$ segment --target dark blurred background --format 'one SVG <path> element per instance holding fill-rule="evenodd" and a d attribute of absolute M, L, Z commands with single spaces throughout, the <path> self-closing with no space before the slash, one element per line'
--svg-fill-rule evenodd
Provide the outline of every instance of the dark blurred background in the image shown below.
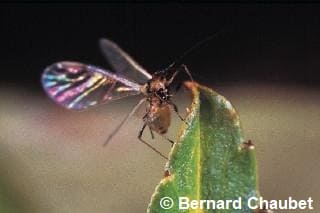
<path fill-rule="evenodd" d="M 320 63 L 318 59 L 320 52 L 320 5 L 303 4 L 180 4 L 82 4 L 2 4 L 0 9 L 1 35 L 1 82 L 28 85 L 34 88 L 39 87 L 39 78 L 44 68 L 52 63 L 63 60 L 74 60 L 109 67 L 98 49 L 97 40 L 103 36 L 112 39 L 128 52 L 142 65 L 151 72 L 165 67 L 186 50 L 199 41 L 222 30 L 223 32 L 188 55 L 183 62 L 188 65 L 197 80 L 213 84 L 228 81 L 269 81 L 296 82 L 309 85 L 318 85 L 320 77 Z"/>

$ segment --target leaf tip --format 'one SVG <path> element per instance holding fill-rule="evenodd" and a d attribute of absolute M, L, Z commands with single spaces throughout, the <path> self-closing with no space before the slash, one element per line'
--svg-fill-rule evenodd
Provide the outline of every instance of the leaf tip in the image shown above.
<path fill-rule="evenodd" d="M 197 86 L 198 84 L 198 83 L 191 81 L 185 81 L 184 84 L 188 89 L 192 89 L 192 88 Z"/>

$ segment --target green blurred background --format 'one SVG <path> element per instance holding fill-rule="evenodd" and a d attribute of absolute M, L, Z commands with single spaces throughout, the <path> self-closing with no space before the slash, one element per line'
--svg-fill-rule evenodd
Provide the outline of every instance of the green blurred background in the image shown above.
<path fill-rule="evenodd" d="M 141 122 L 139 115 L 132 118 L 115 137 L 106 148 L 102 144 L 112 129 L 139 99 L 132 98 L 116 102 L 83 113 L 72 112 L 62 109 L 46 98 L 44 94 L 38 96 L 27 90 L 12 88 L 2 88 L 0 94 L 1 100 L 7 100 L 0 105 L 0 122 L 1 136 L 0 145 L 1 199 L 2 205 L 24 209 L 16 212 L 115 212 L 145 212 L 149 201 L 155 187 L 164 174 L 165 161 L 159 156 L 136 139 Z M 261 194 L 267 199 L 285 199 L 290 196 L 299 199 L 305 199 L 310 196 L 314 199 L 315 205 L 319 210 L 320 149 L 319 142 L 320 113 L 319 109 L 320 99 L 319 88 L 310 88 L 294 85 L 270 84 L 266 85 L 256 84 L 225 84 L 213 88 L 231 100 L 239 112 L 246 138 L 253 140 L 256 146 Z M 159 137 L 152 141 L 147 130 L 144 135 L 146 139 L 163 152 L 168 153 L 171 144 Z M 187 92 L 182 90 L 175 98 L 179 105 L 180 110 L 184 113 L 189 100 Z M 175 116 L 168 136 L 175 140 L 179 127 L 179 119 Z M 299 210 L 291 212 L 302 212 Z"/>

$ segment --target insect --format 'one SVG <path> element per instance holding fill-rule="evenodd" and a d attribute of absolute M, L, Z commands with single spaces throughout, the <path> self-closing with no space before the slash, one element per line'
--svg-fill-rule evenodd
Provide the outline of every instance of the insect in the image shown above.
<path fill-rule="evenodd" d="M 117 72 L 111 72 L 102 68 L 77 62 L 65 61 L 52 64 L 45 69 L 42 75 L 42 85 L 48 96 L 60 105 L 68 109 L 81 111 L 97 105 L 105 104 L 115 100 L 131 96 L 142 94 L 143 98 L 138 103 L 111 133 L 104 144 L 105 146 L 143 103 L 146 103 L 146 111 L 143 117 L 143 125 L 138 135 L 138 139 L 166 159 L 165 156 L 148 143 L 142 139 L 143 132 L 147 126 L 150 130 L 152 138 L 154 138 L 153 132 L 157 133 L 173 144 L 173 141 L 164 136 L 170 126 L 171 118 L 171 110 L 175 111 L 181 120 L 184 121 L 178 112 L 177 106 L 171 101 L 173 81 L 180 71 L 186 72 L 192 81 L 192 76 L 185 65 L 176 66 L 175 62 L 165 69 L 158 71 L 151 75 L 137 63 L 115 43 L 107 39 L 101 39 L 99 43 L 102 51 L 112 67 Z M 174 74 L 169 75 L 171 70 Z"/>

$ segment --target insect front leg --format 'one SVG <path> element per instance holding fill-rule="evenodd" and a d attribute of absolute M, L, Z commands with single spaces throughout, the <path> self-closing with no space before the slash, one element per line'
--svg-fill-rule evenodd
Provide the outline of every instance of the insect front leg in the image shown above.
<path fill-rule="evenodd" d="M 180 114 L 178 110 L 178 107 L 175 105 L 177 104 L 175 104 L 171 101 L 169 102 L 168 102 L 171 107 L 175 112 L 177 114 L 181 121 L 186 122 L 184 123 L 188 124 L 185 120 Z"/>
<path fill-rule="evenodd" d="M 168 85 L 170 85 L 179 73 L 181 70 L 185 72 L 187 74 L 191 81 L 194 81 L 192 76 L 189 70 L 185 64 L 181 64 L 180 66 L 174 73 L 168 81 Z"/>
<path fill-rule="evenodd" d="M 192 76 L 189 70 L 185 64 L 181 64 L 181 66 L 179 66 L 183 69 L 184 73 L 185 71 L 186 73 L 189 77 L 192 82 L 194 81 Z"/>
<path fill-rule="evenodd" d="M 173 81 L 177 75 L 180 71 L 181 70 L 176 70 L 169 80 L 168 80 L 167 84 L 170 85 Z"/>
<path fill-rule="evenodd" d="M 183 70 L 189 77 L 192 82 L 194 81 L 190 72 L 186 65 L 182 64 L 174 73 L 171 77 L 167 82 L 167 85 L 172 85 L 172 83 L 181 70 Z M 173 87 L 171 86 L 171 89 L 176 93 L 181 87 L 183 82 L 182 81 L 178 81 L 180 82 L 175 83 Z M 171 94 L 170 96 L 172 96 Z"/>

